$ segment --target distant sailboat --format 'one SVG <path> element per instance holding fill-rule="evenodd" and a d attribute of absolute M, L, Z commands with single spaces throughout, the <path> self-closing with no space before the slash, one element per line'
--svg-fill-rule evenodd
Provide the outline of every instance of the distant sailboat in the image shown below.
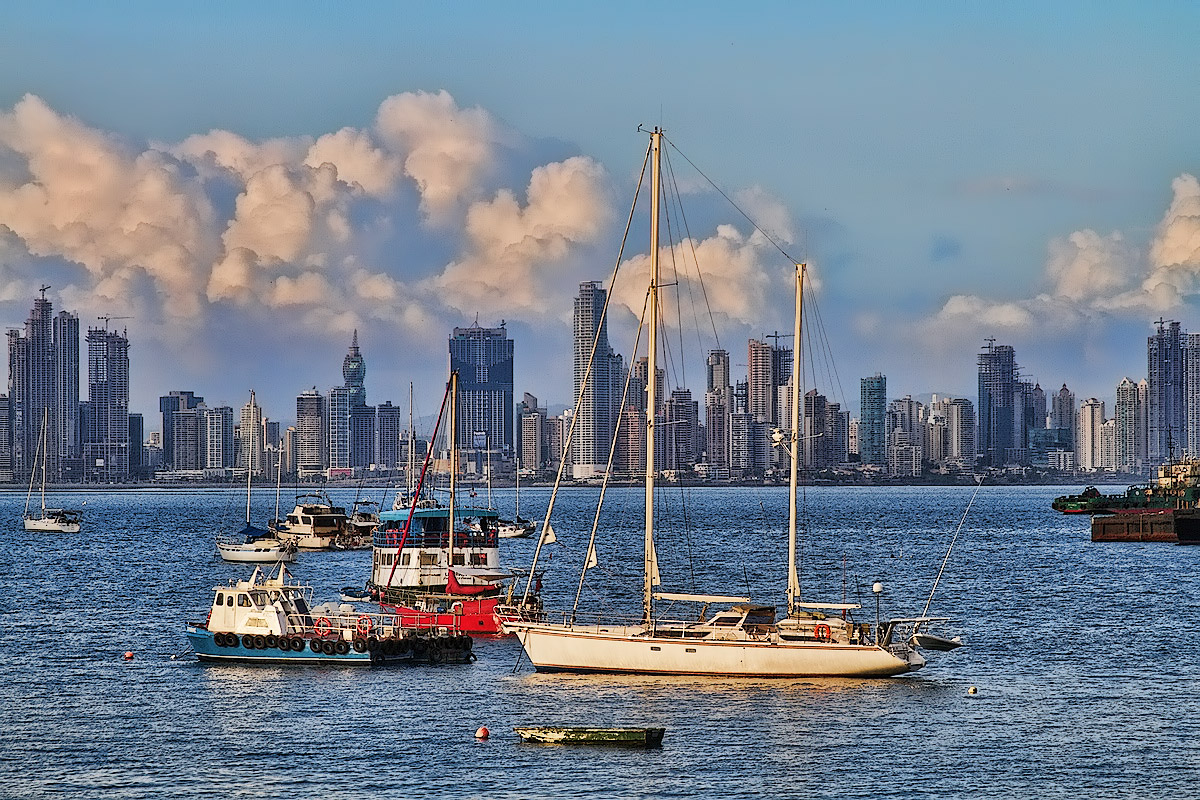
<path fill-rule="evenodd" d="M 35 465 L 30 474 L 30 483 L 23 516 L 23 523 L 25 531 L 77 533 L 81 531 L 81 515 L 79 511 L 61 508 L 47 508 L 45 492 L 47 476 L 47 468 L 48 448 L 47 444 L 48 410 L 44 409 L 41 433 L 37 450 L 35 454 Z M 29 510 L 34 482 L 39 466 L 39 456 L 41 477 L 41 501 L 39 513 L 31 514 Z"/>

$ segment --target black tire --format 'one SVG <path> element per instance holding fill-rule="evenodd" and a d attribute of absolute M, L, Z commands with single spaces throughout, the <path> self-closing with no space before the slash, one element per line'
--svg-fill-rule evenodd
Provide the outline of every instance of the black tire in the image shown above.
<path fill-rule="evenodd" d="M 255 649 L 265 649 L 266 645 L 266 637 L 260 634 L 254 636 L 253 640 Z"/>
<path fill-rule="evenodd" d="M 290 649 L 294 652 L 300 652 L 304 650 L 306 645 L 304 640 L 298 637 L 290 639 Z"/>
<path fill-rule="evenodd" d="M 309 646 L 313 653 L 317 653 L 321 652 L 321 642 L 315 639 L 310 641 Z"/>
<path fill-rule="evenodd" d="M 362 653 L 367 651 L 367 644 L 366 640 L 359 638 L 355 638 L 353 641 L 353 647 L 354 651 L 358 653 Z"/>
<path fill-rule="evenodd" d="M 216 646 L 221 647 L 226 647 L 226 638 L 224 633 L 215 633 L 213 636 L 213 641 Z"/>
<path fill-rule="evenodd" d="M 370 656 L 370 660 L 373 665 L 382 665 L 385 661 L 385 656 L 381 652 L 377 651 L 371 651 Z"/>
<path fill-rule="evenodd" d="M 373 653 L 377 652 L 380 647 L 380 640 L 373 636 L 366 639 L 366 644 L 367 650 Z"/>
<path fill-rule="evenodd" d="M 280 651 L 284 652 L 288 652 L 290 649 L 290 641 L 288 637 L 284 636 L 277 637 L 276 645 Z"/>
<path fill-rule="evenodd" d="M 426 653 L 428 661 L 432 664 L 440 664 L 443 659 L 442 647 L 438 644 L 434 643 L 427 649 Z"/>
<path fill-rule="evenodd" d="M 254 649 L 254 636 L 250 634 L 246 634 L 241 637 L 241 642 L 242 646 L 246 649 Z"/>
<path fill-rule="evenodd" d="M 320 643 L 320 647 L 321 651 L 324 655 L 334 655 L 335 651 L 335 647 L 333 642 L 329 641 L 325 641 Z"/>
<path fill-rule="evenodd" d="M 278 643 L 278 637 L 273 634 L 268 634 L 265 638 L 265 644 L 268 649 L 273 649 L 277 647 Z"/>
<path fill-rule="evenodd" d="M 340 640 L 334 645 L 336 654 L 341 655 L 345 655 L 349 653 L 351 648 L 349 644 L 343 640 Z"/>

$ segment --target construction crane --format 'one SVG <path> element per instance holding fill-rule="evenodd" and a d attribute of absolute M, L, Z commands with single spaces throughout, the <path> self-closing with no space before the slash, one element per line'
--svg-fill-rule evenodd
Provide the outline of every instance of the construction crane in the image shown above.
<path fill-rule="evenodd" d="M 102 315 L 97 317 L 98 320 L 105 320 L 105 327 L 104 329 L 107 334 L 108 331 L 108 323 L 112 320 L 131 319 L 131 316 L 122 316 Z"/>

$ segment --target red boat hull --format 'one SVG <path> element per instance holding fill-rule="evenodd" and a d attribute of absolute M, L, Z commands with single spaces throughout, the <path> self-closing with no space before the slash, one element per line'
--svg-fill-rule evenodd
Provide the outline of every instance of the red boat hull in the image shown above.
<path fill-rule="evenodd" d="M 495 612 L 501 598 L 495 596 L 482 598 L 469 596 L 453 597 L 449 611 L 428 611 L 401 604 L 383 604 L 385 609 L 400 616 L 402 626 L 423 629 L 444 627 L 465 634 L 479 636 L 493 636 L 504 635 L 498 618 Z"/>

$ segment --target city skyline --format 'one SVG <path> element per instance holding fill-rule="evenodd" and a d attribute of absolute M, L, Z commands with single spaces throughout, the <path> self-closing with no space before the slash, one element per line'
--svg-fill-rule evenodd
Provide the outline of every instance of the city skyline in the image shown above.
<path fill-rule="evenodd" d="M 419 409 L 434 406 L 442 383 L 439 336 L 476 318 L 525 344 L 514 382 L 524 388 L 548 373 L 558 379 L 536 389 L 545 405 L 571 404 L 570 300 L 581 280 L 604 280 L 614 258 L 643 144 L 636 125 L 657 124 L 766 230 L 812 265 L 844 375 L 887 373 L 893 387 L 970 396 L 970 363 L 982 338 L 995 337 L 1021 350 L 1027 378 L 1098 397 L 1140 362 L 1140 340 L 1159 316 L 1194 322 L 1200 185 L 1195 179 L 1192 36 L 1200 11 L 1191 4 L 893 8 L 805 7 L 767 1 L 736 14 L 716 6 L 692 7 L 679 36 L 648 46 L 645 18 L 672 12 L 613 3 L 601 13 L 573 7 L 542 9 L 361 6 L 354 16 L 306 5 L 285 16 L 267 7 L 178 9 L 134 2 L 121 10 L 82 6 L 60 14 L 30 3 L 9 9 L 0 64 L 9 78 L 0 91 L 0 323 L 19 327 L 38 285 L 52 284 L 56 304 L 88 322 L 119 316 L 131 342 L 130 408 L 148 412 L 165 384 L 201 387 L 221 405 L 239 406 L 251 387 L 265 407 L 282 409 L 305 384 L 333 385 L 343 340 L 355 329 L 376 355 L 371 369 L 381 396 L 400 397 L 413 380 Z M 726 350 L 786 326 L 789 269 L 715 193 L 697 183 L 687 187 L 699 210 L 688 218 Z M 641 290 L 616 291 L 625 318 L 609 334 L 620 352 Z M 658 84 L 645 85 L 641 60 L 616 57 L 621 52 L 652 52 Z M 230 39 L 249 45 L 196 70 L 200 54 L 230 52 Z"/>

